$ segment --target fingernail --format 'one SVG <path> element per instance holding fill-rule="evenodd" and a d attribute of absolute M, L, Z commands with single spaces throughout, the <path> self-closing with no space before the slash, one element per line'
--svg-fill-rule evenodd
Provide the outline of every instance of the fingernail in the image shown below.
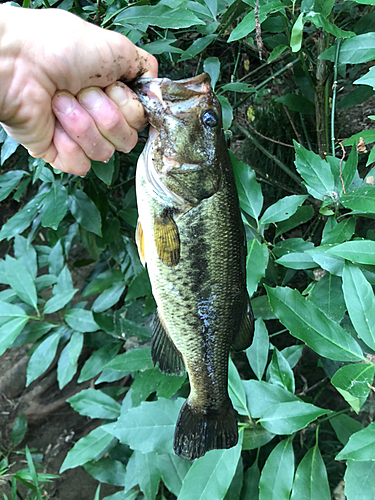
<path fill-rule="evenodd" d="M 98 108 L 101 104 L 103 100 L 103 96 L 101 92 L 96 90 L 97 89 L 90 89 L 82 92 L 79 96 L 79 101 L 85 108 L 90 110 L 93 109 Z"/>
<path fill-rule="evenodd" d="M 60 113 L 65 114 L 69 114 L 72 110 L 74 106 L 74 99 L 67 94 L 62 93 L 56 96 L 53 102 L 53 107 Z"/>
<path fill-rule="evenodd" d="M 126 92 L 122 86 L 113 86 L 110 91 L 109 96 L 119 107 L 121 107 L 125 105 L 129 99 L 129 95 L 128 92 Z"/>

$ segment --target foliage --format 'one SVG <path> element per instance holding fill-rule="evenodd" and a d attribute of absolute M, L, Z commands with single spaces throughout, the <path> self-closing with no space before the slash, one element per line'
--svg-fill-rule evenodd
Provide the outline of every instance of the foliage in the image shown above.
<path fill-rule="evenodd" d="M 27 386 L 42 376 L 56 357 L 58 382 L 61 389 L 78 376 L 78 383 L 93 379 L 93 388 L 83 390 L 68 400 L 78 413 L 105 421 L 72 447 L 60 471 L 81 465 L 98 481 L 124 488 L 105 500 L 145 498 L 211 499 L 326 499 L 342 477 L 346 461 L 345 484 L 347 500 L 356 500 L 358 478 L 363 478 L 361 500 L 374 498 L 372 475 L 375 440 L 374 423 L 361 428 L 371 405 L 375 367 L 375 230 L 374 149 L 365 153 L 362 142 L 375 142 L 374 129 L 352 135 L 340 145 L 335 138 L 336 108 L 352 108 L 375 94 L 374 71 L 365 65 L 375 57 L 375 1 L 260 1 L 258 9 L 255 0 L 165 0 L 127 4 L 124 0 L 79 3 L 72 0 L 49 3 L 35 0 L 30 7 L 56 5 L 122 33 L 159 58 L 161 75 L 177 79 L 205 70 L 210 74 L 223 108 L 224 126 L 238 143 L 247 141 L 245 164 L 231 154 L 248 241 L 247 284 L 256 318 L 254 342 L 245 354 L 238 354 L 230 364 L 229 391 L 240 421 L 240 443 L 231 450 L 215 450 L 191 464 L 172 454 L 172 438 L 176 419 L 187 390 L 186 377 L 167 377 L 151 365 L 148 322 L 155 307 L 147 274 L 140 263 L 134 241 L 137 214 L 134 187 L 135 166 L 140 147 L 128 155 L 115 155 L 107 165 L 95 162 L 86 179 L 56 172 L 42 161 L 29 158 L 2 132 L 0 195 L 1 203 L 20 202 L 20 209 L 1 226 L 0 237 L 6 257 L 0 261 L 0 351 L 32 343 L 27 374 Z M 301 386 L 297 367 L 311 360 L 323 368 L 332 388 L 338 390 L 336 400 L 329 399 L 326 391 Z M 280 121 L 287 123 L 284 141 L 294 141 L 295 166 L 281 150 Z M 277 143 L 257 137 L 252 124 L 271 123 L 267 130 Z M 265 157 L 253 163 L 255 147 Z M 115 383 L 126 377 L 129 382 L 125 388 Z M 278 165 L 272 176 L 266 162 Z M 35 486 L 35 468 L 27 480 Z M 278 121 L 273 131 L 271 117 L 273 112 Z M 14 429 L 14 445 L 19 444 L 18 432 Z M 258 18 L 262 33 L 255 30 Z"/>

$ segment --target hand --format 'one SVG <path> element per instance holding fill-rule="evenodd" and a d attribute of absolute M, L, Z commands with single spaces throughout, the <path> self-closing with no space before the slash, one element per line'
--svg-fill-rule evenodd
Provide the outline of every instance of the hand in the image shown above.
<path fill-rule="evenodd" d="M 144 110 L 134 93 L 123 83 L 140 76 L 157 77 L 157 63 L 155 58 L 133 44 L 121 34 L 99 28 L 67 12 L 57 9 L 32 10 L 7 6 L 0 6 L 0 59 L 2 67 L 2 84 L 0 90 L 0 119 L 6 132 L 27 148 L 32 156 L 42 158 L 60 171 L 83 175 L 90 169 L 90 160 L 108 161 L 115 149 L 126 152 L 130 151 L 137 142 L 137 134 L 146 124 Z"/>

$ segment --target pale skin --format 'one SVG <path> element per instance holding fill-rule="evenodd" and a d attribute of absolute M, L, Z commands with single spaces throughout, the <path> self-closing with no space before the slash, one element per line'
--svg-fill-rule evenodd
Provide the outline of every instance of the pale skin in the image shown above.
<path fill-rule="evenodd" d="M 0 9 L 0 51 L 1 73 L 0 100 L 0 122 L 9 135 L 25 146 L 33 157 L 41 158 L 63 172 L 84 175 L 89 171 L 91 160 L 108 162 L 115 150 L 128 152 L 137 144 L 138 132 L 146 126 L 146 120 L 143 108 L 133 92 L 122 82 L 129 82 L 139 76 L 157 77 L 157 63 L 155 58 L 133 44 L 125 37 L 118 33 L 97 27 L 67 12 L 56 9 L 31 10 L 3 5 Z"/>

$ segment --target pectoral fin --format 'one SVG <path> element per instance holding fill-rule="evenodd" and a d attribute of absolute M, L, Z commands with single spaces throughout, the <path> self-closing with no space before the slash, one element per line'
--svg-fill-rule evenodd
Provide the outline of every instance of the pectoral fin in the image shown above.
<path fill-rule="evenodd" d="M 140 259 L 143 266 L 145 266 L 146 263 L 145 258 L 145 253 L 144 236 L 142 227 L 139 219 L 138 218 L 137 225 L 135 235 L 136 244 L 137 246 Z"/>
<path fill-rule="evenodd" d="M 232 344 L 232 348 L 237 351 L 245 350 L 251 345 L 253 337 L 254 330 L 254 326 L 253 321 L 254 321 L 253 314 L 249 301 L 247 301 L 247 307 L 242 319 L 239 330 L 235 336 Z"/>
<path fill-rule="evenodd" d="M 154 365 L 158 362 L 160 371 L 167 374 L 172 375 L 181 376 L 185 371 L 184 363 L 182 357 L 164 328 L 156 312 L 153 325 L 153 331 L 151 339 L 151 355 Z"/>
<path fill-rule="evenodd" d="M 154 222 L 154 238 L 157 252 L 159 257 L 164 264 L 169 267 L 173 267 L 178 264 L 180 257 L 180 240 L 178 228 L 171 214 L 167 213 L 160 216 L 156 216 Z"/>

